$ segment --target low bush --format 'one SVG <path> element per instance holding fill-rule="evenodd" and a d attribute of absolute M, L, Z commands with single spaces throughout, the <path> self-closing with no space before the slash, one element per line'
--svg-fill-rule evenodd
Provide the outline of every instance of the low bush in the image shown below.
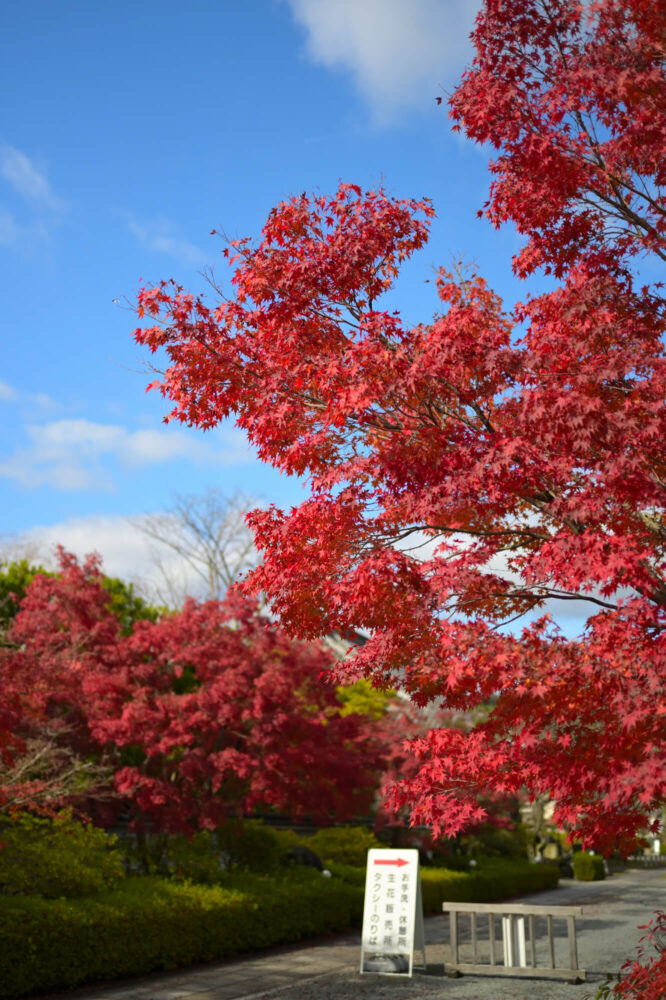
<path fill-rule="evenodd" d="M 216 884 L 225 879 L 225 872 L 236 869 L 268 873 L 276 871 L 284 861 L 290 844 L 301 840 L 291 831 L 278 831 L 255 820 L 233 820 L 212 831 L 201 831 L 188 838 L 183 835 L 143 834 L 140 838 L 128 833 L 122 836 L 126 867 L 130 873 L 160 875 L 203 884 Z"/>
<path fill-rule="evenodd" d="M 223 857 L 226 867 L 258 872 L 273 872 L 279 867 L 285 848 L 283 843 L 284 837 L 277 831 L 254 820 L 228 822 L 216 831 L 216 840 Z"/>
<path fill-rule="evenodd" d="M 340 880 L 323 878 L 318 872 L 292 871 L 285 879 L 237 872 L 225 886 L 204 886 L 149 876 L 131 877 L 119 888 L 101 898 L 50 900 L 36 898 L 8 898 L 0 911 L 0 997 L 6 998 L 68 987 L 97 980 L 106 980 L 174 968 L 198 962 L 224 959 L 244 951 L 297 940 L 329 930 L 341 930 L 361 922 L 362 892 Z"/>
<path fill-rule="evenodd" d="M 424 913 L 441 913 L 441 902 L 489 902 L 523 894 L 556 888 L 560 876 L 557 868 L 544 865 L 537 865 L 521 862 L 492 860 L 481 864 L 476 870 L 467 872 L 451 871 L 440 868 L 426 868 L 421 870 L 421 881 Z"/>
<path fill-rule="evenodd" d="M 435 867 L 421 868 L 421 883 L 424 914 L 441 913 L 441 902 L 489 902 L 522 894 L 555 888 L 558 884 L 559 874 L 556 866 L 541 865 L 492 859 L 484 861 L 474 870 L 458 871 Z M 330 868 L 333 876 L 363 890 L 366 876 L 365 868 L 335 863 Z"/>
<path fill-rule="evenodd" d="M 218 883 L 223 875 L 220 854 L 214 834 L 208 831 L 200 831 L 190 838 L 181 835 L 169 837 L 161 860 L 161 873 L 182 881 L 191 881 L 196 883 L 209 885 Z"/>
<path fill-rule="evenodd" d="M 355 866 L 333 862 L 328 862 L 328 869 L 334 878 L 340 879 L 350 885 L 360 888 L 364 891 L 366 880 L 366 867 Z"/>
<path fill-rule="evenodd" d="M 335 862 L 354 866 L 365 867 L 368 849 L 379 848 L 383 846 L 370 829 L 363 827 L 342 826 L 320 829 L 312 836 L 302 839 L 302 843 L 313 851 L 326 862 Z"/>
<path fill-rule="evenodd" d="M 219 884 L 201 885 L 171 877 L 131 876 L 110 893 L 78 899 L 47 899 L 34 896 L 6 896 L 0 911 L 0 997 L 8 998 L 184 966 L 192 963 L 226 959 L 238 953 L 361 925 L 366 867 L 332 862 L 332 879 L 305 867 L 281 868 L 268 875 L 237 867 L 215 876 Z M 436 868 L 421 870 L 424 913 L 440 913 L 442 901 L 490 901 L 529 891 L 550 888 L 557 884 L 557 868 L 493 860 L 465 873 Z"/>
<path fill-rule="evenodd" d="M 121 856 L 115 848 L 115 838 L 101 830 L 72 817 L 70 812 L 62 812 L 50 818 L 40 817 L 26 813 L 3 815 L 0 821 L 0 893 L 14 895 L 40 896 L 48 899 L 88 896 L 108 891 L 118 885 L 125 876 Z"/>
<path fill-rule="evenodd" d="M 603 858 L 599 855 L 593 854 L 583 851 L 577 851 L 573 857 L 573 864 L 574 876 L 577 880 L 586 881 L 593 881 L 605 879 L 605 868 Z"/>

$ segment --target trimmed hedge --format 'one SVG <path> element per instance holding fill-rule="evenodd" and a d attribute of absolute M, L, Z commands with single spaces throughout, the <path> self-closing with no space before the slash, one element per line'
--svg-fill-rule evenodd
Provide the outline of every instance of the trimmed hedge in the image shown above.
<path fill-rule="evenodd" d="M 421 870 L 421 881 L 424 913 L 441 913 L 441 902 L 490 902 L 532 892 L 536 892 L 558 887 L 559 871 L 555 867 L 502 860 L 483 864 L 474 872 L 460 872 L 437 868 L 426 868 Z"/>
<path fill-rule="evenodd" d="M 25 813 L 0 816 L 0 894 L 39 896 L 47 898 L 82 897 L 107 892 L 117 887 L 125 877 L 121 854 L 115 849 L 116 839 L 90 824 L 85 824 L 64 811 L 49 819 Z"/>
<path fill-rule="evenodd" d="M 593 881 L 605 879 L 605 870 L 603 858 L 601 855 L 592 854 L 584 851 L 578 851 L 573 856 L 573 864 L 574 876 L 577 880 L 586 881 Z"/>
<path fill-rule="evenodd" d="M 331 862 L 354 866 L 365 866 L 368 849 L 379 848 L 383 846 L 372 831 L 364 827 L 341 826 L 325 828 L 317 831 L 314 835 L 302 838 L 300 842 L 315 852 L 329 867 Z"/>
<path fill-rule="evenodd" d="M 441 868 L 421 868 L 421 885 L 424 914 L 435 914 L 441 912 L 441 902 L 489 902 L 527 893 L 541 891 L 557 887 L 560 873 L 556 867 L 547 865 L 534 865 L 523 862 L 499 860 L 483 862 L 476 871 L 453 871 Z M 333 876 L 363 890 L 365 885 L 365 869 L 341 864 L 332 864 L 331 869 Z"/>
<path fill-rule="evenodd" d="M 316 871 L 295 868 L 279 876 L 242 872 L 230 873 L 221 885 L 201 885 L 153 876 L 128 877 L 122 886 L 104 895 L 90 898 L 49 900 L 37 897 L 3 897 L 0 909 L 0 997 L 7 998 L 190 965 L 194 963 L 226 959 L 242 952 L 360 925 L 362 914 L 365 870 L 340 864 L 333 866 L 334 878 L 327 879 Z M 506 862 L 487 862 L 474 872 L 453 872 L 442 869 L 422 869 L 422 892 L 425 913 L 440 913 L 442 901 L 490 901 L 525 892 L 555 887 L 558 876 L 557 868 Z"/>
<path fill-rule="evenodd" d="M 330 930 L 343 930 L 361 921 L 362 893 L 340 880 L 324 879 L 319 873 L 303 871 L 279 879 L 247 874 L 232 880 L 228 886 L 202 886 L 150 876 L 128 878 L 123 886 L 104 897 L 48 901 L 37 897 L 5 897 L 0 908 L 0 997 L 16 997 L 29 993 L 72 987 L 83 983 L 176 968 L 195 963 L 229 958 L 243 951 L 294 941 Z"/>

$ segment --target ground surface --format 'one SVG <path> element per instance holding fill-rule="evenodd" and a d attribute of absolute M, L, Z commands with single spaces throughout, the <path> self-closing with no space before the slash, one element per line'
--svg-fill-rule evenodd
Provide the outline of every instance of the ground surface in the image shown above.
<path fill-rule="evenodd" d="M 663 870 L 625 872 L 598 883 L 563 882 L 557 890 L 521 897 L 520 902 L 583 906 L 585 916 L 578 923 L 579 967 L 587 971 L 587 984 L 574 985 L 536 978 L 524 980 L 483 976 L 465 976 L 454 980 L 443 975 L 444 963 L 449 960 L 448 919 L 440 916 L 426 918 L 428 974 L 416 973 L 412 979 L 359 974 L 360 938 L 358 933 L 264 952 L 231 962 L 197 967 L 96 988 L 83 988 L 64 994 L 52 994 L 49 1000 L 67 997 L 71 1000 L 247 1000 L 265 996 L 280 1000 L 409 1000 L 578 1000 L 593 993 L 607 972 L 616 972 L 635 947 L 639 937 L 638 924 L 646 924 L 656 910 L 666 908 L 666 877 Z"/>

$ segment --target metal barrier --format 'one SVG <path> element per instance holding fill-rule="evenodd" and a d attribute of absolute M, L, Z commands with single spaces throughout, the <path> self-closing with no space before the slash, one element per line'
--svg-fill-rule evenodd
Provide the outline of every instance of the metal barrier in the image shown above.
<path fill-rule="evenodd" d="M 538 906 L 499 903 L 487 904 L 445 902 L 441 908 L 450 915 L 450 939 L 453 961 L 444 965 L 447 975 L 456 976 L 466 973 L 526 977 L 536 976 L 557 979 L 564 979 L 572 983 L 585 982 L 586 972 L 578 967 L 575 917 L 584 915 L 582 908 L 573 906 Z M 556 952 L 552 921 L 566 919 L 568 942 L 568 965 L 556 965 Z M 460 955 L 461 943 L 457 916 L 469 913 L 472 962 L 462 961 Z M 546 922 L 547 955 L 543 955 L 543 948 L 537 948 L 534 922 L 538 919 Z M 495 918 L 499 918 L 501 930 L 501 965 L 498 960 Z M 488 961 L 481 961 L 480 952 L 488 950 Z M 486 922 L 488 930 L 487 939 L 484 933 Z M 545 957 L 545 965 L 537 960 Z M 479 922 L 479 916 L 488 918 Z"/>
<path fill-rule="evenodd" d="M 666 867 L 666 855 L 661 855 L 652 854 L 648 855 L 632 855 L 627 860 L 627 866 L 648 869 Z"/>

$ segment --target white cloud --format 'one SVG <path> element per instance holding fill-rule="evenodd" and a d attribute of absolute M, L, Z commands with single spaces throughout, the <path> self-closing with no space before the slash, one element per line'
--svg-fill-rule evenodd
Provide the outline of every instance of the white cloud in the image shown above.
<path fill-rule="evenodd" d="M 0 380 L 0 403 L 10 403 L 17 404 L 27 412 L 31 414 L 34 419 L 36 409 L 44 413 L 56 411 L 62 407 L 51 397 L 44 393 L 26 393 L 18 390 L 4 381 Z"/>
<path fill-rule="evenodd" d="M 600 610 L 598 606 L 586 600 L 560 600 L 552 598 L 544 601 L 543 605 L 502 628 L 510 633 L 519 634 L 524 627 L 548 613 L 566 637 L 571 638 L 581 634 L 588 618 Z M 442 542 L 442 537 L 431 538 L 421 531 L 404 539 L 395 546 L 398 550 L 407 552 L 420 562 L 434 558 L 438 545 Z M 500 551 L 485 564 L 484 571 L 502 578 L 519 586 L 522 582 L 519 574 L 509 567 L 510 551 Z M 471 537 L 463 534 L 450 535 L 448 541 L 462 553 L 473 544 Z M 526 522 L 535 526 L 538 522 L 536 517 L 529 517 Z M 591 597 L 600 596 L 592 589 L 588 592 Z"/>
<path fill-rule="evenodd" d="M 52 228 L 57 224 L 58 219 L 54 214 L 40 206 L 36 206 L 38 210 L 34 217 L 23 222 L 19 221 L 14 213 L 0 206 L 0 246 L 14 247 L 19 246 L 25 249 L 33 249 L 50 241 Z"/>
<path fill-rule="evenodd" d="M 95 551 L 103 558 L 103 572 L 134 584 L 141 594 L 157 603 L 170 602 L 165 586 L 165 576 L 176 584 L 181 595 L 200 593 L 201 582 L 186 561 L 167 547 L 159 545 L 140 529 L 141 514 L 132 518 L 110 515 L 91 515 L 71 519 L 47 526 L 36 526 L 10 543 L 3 546 L 3 556 L 8 559 L 25 557 L 48 568 L 56 568 L 55 549 L 58 544 L 81 559 Z"/>
<path fill-rule="evenodd" d="M 28 157 L 21 151 L 5 143 L 0 146 L 0 173 L 16 192 L 29 201 L 38 203 L 58 212 L 64 208 L 64 202 L 54 194 L 45 176 L 40 173 Z"/>
<path fill-rule="evenodd" d="M 0 380 L 0 401 L 10 402 L 18 399 L 18 394 L 15 389 L 4 381 Z"/>
<path fill-rule="evenodd" d="M 10 212 L 0 206 L 0 244 L 11 245 L 15 243 L 19 238 L 21 229 Z"/>
<path fill-rule="evenodd" d="M 307 53 L 314 62 L 331 69 L 342 69 L 351 73 L 360 92 L 368 102 L 377 121 L 384 124 L 400 112 L 416 108 L 427 109 L 441 92 L 441 86 L 451 83 L 471 58 L 469 35 L 474 25 L 474 18 L 481 5 L 480 0 L 333 0 L 286 0 L 294 18 L 307 32 Z"/>
<path fill-rule="evenodd" d="M 54 193 L 43 171 L 39 170 L 26 154 L 7 143 L 0 143 L 0 184 L 4 200 L 10 207 L 0 204 L 0 245 L 32 251 L 49 243 L 54 230 L 60 223 L 68 205 Z"/>
<path fill-rule="evenodd" d="M 179 238 L 173 234 L 174 224 L 166 219 L 162 219 L 141 223 L 130 217 L 127 223 L 129 230 L 143 246 L 153 251 L 173 257 L 187 266 L 203 266 L 209 259 L 203 250 L 186 240 Z"/>
<path fill-rule="evenodd" d="M 53 550 L 58 544 L 81 558 L 96 551 L 103 557 L 103 568 L 106 573 L 139 583 L 148 590 L 157 579 L 150 539 L 125 517 L 119 516 L 92 515 L 84 517 L 70 519 L 50 526 L 36 526 L 22 536 L 20 542 L 32 552 L 31 558 L 46 565 L 53 565 Z"/>
<path fill-rule="evenodd" d="M 28 446 L 18 450 L 4 462 L 0 461 L 0 478 L 10 479 L 25 489 L 49 486 L 60 490 L 113 489 L 113 462 L 129 468 L 180 460 L 210 463 L 214 465 L 229 465 L 252 460 L 252 455 L 243 436 L 238 431 L 218 430 L 205 438 L 177 429 L 131 431 L 119 425 L 97 423 L 83 419 L 63 419 L 47 423 L 27 425 L 26 430 L 29 440 Z"/>

